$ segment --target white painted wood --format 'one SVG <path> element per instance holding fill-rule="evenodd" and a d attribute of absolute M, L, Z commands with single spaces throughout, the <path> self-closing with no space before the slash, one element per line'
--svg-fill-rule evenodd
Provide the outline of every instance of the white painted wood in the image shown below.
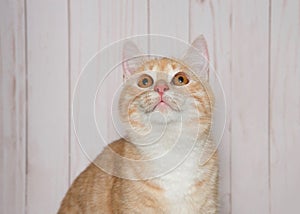
<path fill-rule="evenodd" d="M 28 0 L 27 4 L 28 72 L 28 161 L 28 171 L 27 178 L 28 182 L 27 193 L 28 202 L 27 207 L 27 213 L 39 213 L 43 212 L 52 213 L 56 213 L 63 196 L 68 187 L 69 156 L 68 152 L 69 138 L 69 118 L 68 63 L 68 8 L 67 1 L 56 0 L 42 1 Z"/>
<path fill-rule="evenodd" d="M 219 193 L 220 213 L 231 213 L 231 200 L 230 171 L 230 155 L 231 141 L 230 143 L 231 135 L 230 130 L 231 112 L 230 108 L 231 100 L 231 73 L 230 69 L 231 53 L 231 31 L 230 22 L 231 6 L 230 1 L 205 1 L 191 0 L 190 3 L 190 42 L 192 42 L 195 38 L 201 34 L 205 35 L 208 45 L 211 65 L 214 67 L 219 76 L 225 91 L 228 110 L 227 115 L 227 122 L 225 132 L 221 143 L 219 147 L 219 159 L 220 166 L 219 189 Z M 211 69 L 210 79 L 214 77 Z M 222 109 L 217 109 L 217 111 L 222 111 Z M 216 98 L 220 100 L 220 97 Z"/>
<path fill-rule="evenodd" d="M 159 34 L 171 36 L 182 39 L 188 42 L 189 30 L 189 2 L 187 1 L 176 0 L 172 1 L 168 1 L 150 0 L 149 3 L 149 24 L 150 34 Z"/>
<path fill-rule="evenodd" d="M 146 34 L 148 29 L 147 14 L 147 1 L 145 0 L 138 1 L 128 0 L 120 2 L 116 0 L 110 1 L 89 1 L 88 3 L 85 1 L 75 0 L 70 2 L 71 14 L 71 86 L 72 94 L 75 89 L 75 84 L 81 70 L 87 62 L 95 53 L 111 43 L 129 36 L 139 34 Z M 103 99 L 107 102 L 102 102 L 96 107 L 100 109 L 100 118 L 102 118 L 99 123 L 109 144 L 114 139 L 118 138 L 110 122 L 110 107 L 108 101 L 115 91 L 114 87 L 117 87 L 122 81 L 122 73 L 113 73 L 114 77 L 109 81 L 113 82 L 109 85 L 113 87 L 108 90 L 104 89 L 104 95 Z M 77 142 L 74 131 L 72 126 L 71 145 L 71 182 L 84 168 L 89 162 L 87 158 L 83 153 Z M 78 115 L 83 114 L 86 109 L 80 108 L 80 112 L 73 112 Z M 83 144 L 86 142 L 80 142 Z"/>
<path fill-rule="evenodd" d="M 271 213 L 275 214 L 284 213 L 294 213 L 298 211 L 300 206 L 300 187 L 299 183 L 300 179 L 300 169 L 299 165 L 300 159 L 299 153 L 300 149 L 299 138 L 300 140 L 300 128 L 299 124 L 300 118 L 300 31 L 299 19 L 300 15 L 300 2 L 291 0 L 286 1 L 280 0 L 272 0 L 271 23 L 271 38 L 270 90 L 270 155 L 271 161 L 270 165 L 271 197 Z"/>
<path fill-rule="evenodd" d="M 80 73 L 82 68 L 86 64 L 90 57 L 92 57 L 98 49 L 98 28 L 99 24 L 98 11 L 99 7 L 98 5 L 98 1 L 92 1 L 86 2 L 77 0 L 75 1 L 70 1 L 70 63 L 71 95 L 72 95 L 71 99 L 73 99 L 73 94 L 75 89 L 75 85 Z M 76 138 L 73 124 L 71 123 L 71 133 L 70 156 L 70 182 L 72 182 L 83 169 L 87 166 L 89 162 L 83 153 L 80 147 Z M 81 112 L 74 112 L 74 114 L 78 114 Z M 69 121 L 73 122 L 72 120 Z"/>
<path fill-rule="evenodd" d="M 184 1 L 134 0 L 118 1 L 85 1 L 79 0 L 69 1 L 41 1 L 27 0 L 27 29 L 25 29 L 25 8 L 24 1 L 14 0 L 2 0 L 0 4 L 0 168 L 0 213 L 25 213 L 27 196 L 27 213 L 55 213 L 70 183 L 83 169 L 89 163 L 78 146 L 70 119 L 69 104 L 79 73 L 87 61 L 94 53 L 110 43 L 131 35 L 148 33 L 161 34 L 177 37 L 186 41 L 191 41 L 202 32 L 207 38 L 211 60 L 219 73 L 227 96 L 227 103 L 229 107 L 227 128 L 220 149 L 220 213 L 296 213 L 299 209 L 299 188 L 300 173 L 298 165 L 299 159 L 299 123 L 300 59 L 299 2 L 291 0 L 272 0 L 270 6 L 268 1 L 202 1 L 196 0 Z M 99 107 L 103 108 L 103 125 L 106 137 L 111 140 L 117 137 L 108 121 L 110 108 L 103 102 Z M 26 68 L 25 31 L 27 31 L 28 63 L 28 105 L 26 98 Z M 121 76 L 114 74 L 115 85 L 121 81 Z M 107 90 L 104 100 L 108 100 L 113 91 Z M 28 153 L 26 154 L 26 128 L 28 131 Z M 70 73 L 69 75 L 68 52 L 70 47 Z M 268 70 L 268 57 L 270 57 L 270 77 Z M 28 126 L 26 127 L 26 113 L 28 109 Z M 70 29 L 70 42 L 68 38 L 68 29 Z M 269 41 L 271 54 L 268 56 Z M 269 20 L 269 8 L 272 14 Z M 67 24 L 70 15 L 70 25 Z M 270 113 L 268 109 L 270 100 Z M 28 159 L 26 167 L 26 155 Z"/>
<path fill-rule="evenodd" d="M 26 75 L 25 52 L 25 29 L 24 2 L 16 0 L 5 0 L 0 2 L 0 91 L 0 213 L 20 214 L 25 212 L 25 187 L 26 153 Z"/>
<path fill-rule="evenodd" d="M 232 214 L 242 213 L 244 214 L 251 213 L 269 213 L 269 205 L 268 144 L 268 22 L 269 1 L 265 0 L 244 1 L 232 0 L 232 84 L 231 107 L 232 117 L 231 121 L 232 155 L 231 162 L 232 166 Z"/>
<path fill-rule="evenodd" d="M 167 36 L 182 40 L 187 43 L 189 38 L 189 1 L 185 1 L 177 0 L 171 1 L 149 0 L 149 33 L 152 34 Z M 163 55 L 167 57 L 179 57 L 185 53 L 182 50 L 182 44 L 174 45 L 173 42 L 168 43 L 168 40 L 163 40 L 160 42 L 157 40 L 152 41 L 150 37 L 149 45 L 149 49 L 151 54 L 155 54 L 157 51 L 159 55 Z"/>

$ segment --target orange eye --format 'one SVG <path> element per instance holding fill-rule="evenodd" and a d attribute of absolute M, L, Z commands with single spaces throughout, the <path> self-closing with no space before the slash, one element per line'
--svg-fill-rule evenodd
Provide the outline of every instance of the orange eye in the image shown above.
<path fill-rule="evenodd" d="M 152 86 L 153 84 L 153 80 L 151 76 L 145 74 L 141 76 L 138 81 L 138 86 L 142 88 L 146 88 Z"/>
<path fill-rule="evenodd" d="M 181 86 L 185 85 L 189 83 L 189 80 L 185 73 L 181 72 L 177 73 L 173 78 L 172 81 L 174 85 Z"/>

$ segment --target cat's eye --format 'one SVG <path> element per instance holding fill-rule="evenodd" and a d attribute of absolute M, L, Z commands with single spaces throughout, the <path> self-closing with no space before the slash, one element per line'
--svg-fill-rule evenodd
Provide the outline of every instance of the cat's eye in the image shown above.
<path fill-rule="evenodd" d="M 153 84 L 153 80 L 151 76 L 145 74 L 141 76 L 138 81 L 138 86 L 142 88 L 146 88 L 152 86 Z"/>
<path fill-rule="evenodd" d="M 173 77 L 172 82 L 174 85 L 181 86 L 185 85 L 189 83 L 189 80 L 185 73 L 181 72 L 178 73 Z"/>

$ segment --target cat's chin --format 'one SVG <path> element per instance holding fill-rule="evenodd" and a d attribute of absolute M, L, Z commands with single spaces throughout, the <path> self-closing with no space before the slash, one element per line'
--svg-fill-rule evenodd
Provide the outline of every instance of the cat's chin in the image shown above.
<path fill-rule="evenodd" d="M 172 109 L 168 104 L 164 102 L 161 102 L 159 103 L 155 106 L 154 111 L 158 111 L 164 114 L 167 114 L 169 110 L 170 112 Z"/>
<path fill-rule="evenodd" d="M 178 112 L 173 110 L 169 107 L 157 107 L 151 115 L 151 120 L 150 118 L 151 123 L 153 126 L 157 126 L 166 125 L 170 123 L 181 123 L 182 121 L 181 114 Z"/>

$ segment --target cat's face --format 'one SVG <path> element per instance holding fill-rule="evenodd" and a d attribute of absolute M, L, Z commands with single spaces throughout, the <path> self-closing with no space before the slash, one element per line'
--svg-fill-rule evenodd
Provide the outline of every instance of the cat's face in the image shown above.
<path fill-rule="evenodd" d="M 211 121 L 212 108 L 213 102 L 213 97 L 205 78 L 200 77 L 189 69 L 185 62 L 167 58 L 160 58 L 144 60 L 142 63 L 132 62 L 139 64 L 133 68 L 125 81 L 119 104 L 121 119 L 136 130 L 140 130 L 147 129 L 147 125 L 150 117 L 153 112 L 159 112 L 164 119 L 151 121 L 158 125 L 163 122 L 172 123 L 177 123 L 188 122 L 189 124 L 198 123 L 202 123 L 205 130 L 208 127 Z M 129 69 L 125 67 L 124 69 Z"/>

